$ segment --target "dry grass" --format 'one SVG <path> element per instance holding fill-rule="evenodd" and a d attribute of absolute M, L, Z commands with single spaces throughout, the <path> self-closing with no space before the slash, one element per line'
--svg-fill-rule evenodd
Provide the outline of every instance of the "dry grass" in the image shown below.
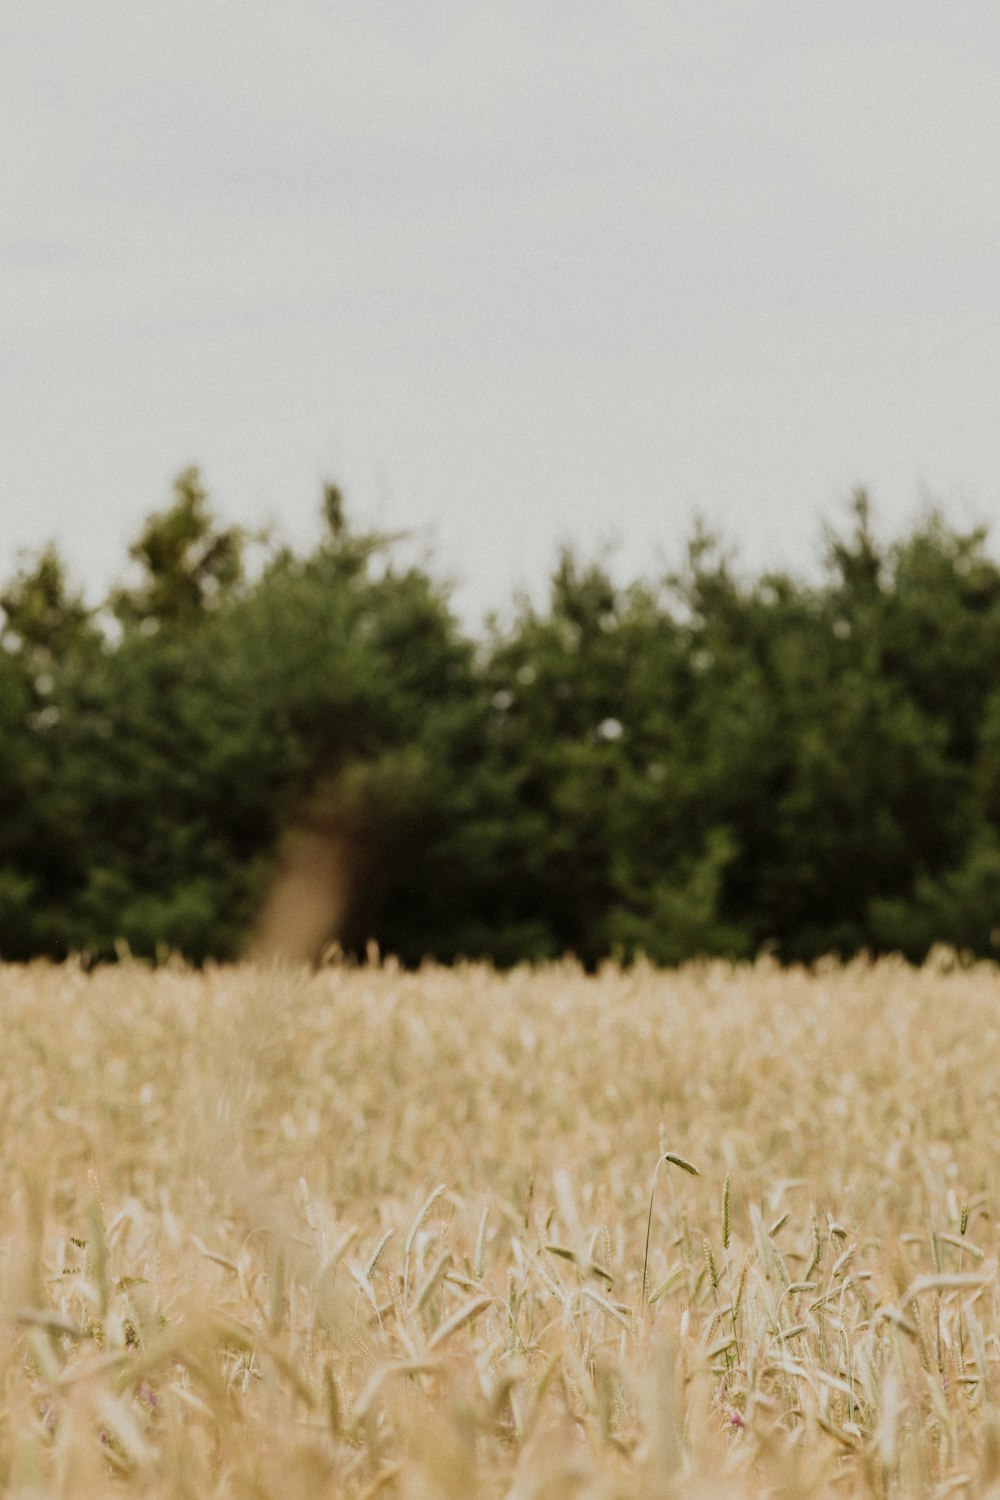
<path fill-rule="evenodd" d="M 1000 1495 L 1000 1363 L 996 1209 L 1000 1152 L 1000 978 L 988 968 L 952 973 L 887 963 L 806 974 L 718 966 L 585 977 L 569 966 L 499 978 L 482 968 L 403 975 L 390 968 L 307 973 L 246 967 L 196 974 L 128 965 L 89 976 L 73 968 L 0 969 L 4 1056 L 0 1077 L 0 1492 L 16 1496 L 349 1497 L 556 1500 L 676 1497 Z M 662 1162 L 649 1223 L 651 1182 L 662 1152 L 687 1158 L 701 1175 Z"/>

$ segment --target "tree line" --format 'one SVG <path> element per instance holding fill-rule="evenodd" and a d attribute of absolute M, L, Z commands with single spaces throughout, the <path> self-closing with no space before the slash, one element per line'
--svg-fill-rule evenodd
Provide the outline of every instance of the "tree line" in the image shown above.
<path fill-rule="evenodd" d="M 921 958 L 938 942 L 981 956 L 1000 950 L 1000 575 L 984 530 L 958 531 L 936 513 L 889 545 L 876 540 L 867 498 L 859 492 L 842 527 L 829 533 L 818 582 L 776 572 L 747 579 L 720 542 L 697 528 L 681 567 L 666 577 L 619 585 L 603 562 L 560 554 L 543 608 L 524 600 L 474 637 L 458 623 L 446 588 L 425 568 L 401 563 L 392 539 L 352 528 L 335 486 L 324 492 L 322 539 L 305 553 L 274 543 L 248 568 L 252 537 L 217 521 L 197 470 L 186 470 L 130 548 L 132 577 L 95 606 L 85 600 L 55 547 L 24 560 L 0 592 L 0 957 L 179 953 L 196 962 L 245 952 L 292 828 L 310 827 L 341 851 L 347 886 L 329 935 L 359 953 L 371 939 L 406 963 L 484 957 L 504 966 L 572 953 L 589 966 L 609 956 L 673 964 L 702 953 L 743 959 L 768 949 L 787 962 L 870 949 Z"/>

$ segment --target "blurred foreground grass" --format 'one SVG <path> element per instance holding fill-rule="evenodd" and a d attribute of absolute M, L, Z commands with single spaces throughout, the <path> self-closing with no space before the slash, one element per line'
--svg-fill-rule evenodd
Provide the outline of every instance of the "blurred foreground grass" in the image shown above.
<path fill-rule="evenodd" d="M 642 968 L 587 977 L 570 965 L 498 976 L 483 968 L 296 971 L 246 967 L 193 973 L 128 964 L 88 975 L 74 967 L 0 968 L 3 1062 L 0 1071 L 0 1489 L 11 1496 L 356 1497 L 552 1500 L 738 1496 L 1000 1496 L 1000 1362 L 996 1211 L 1000 1171 L 1000 983 L 996 971 L 880 963 L 806 973 L 709 965 L 666 975 Z M 689 1159 L 701 1175 L 662 1162 L 649 1223 L 652 1176 L 663 1151 Z"/>

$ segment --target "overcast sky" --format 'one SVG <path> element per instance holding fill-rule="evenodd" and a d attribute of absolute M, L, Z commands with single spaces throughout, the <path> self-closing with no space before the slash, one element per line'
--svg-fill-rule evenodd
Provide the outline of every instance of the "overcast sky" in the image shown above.
<path fill-rule="evenodd" d="M 417 532 L 460 586 L 456 601 L 470 620 L 545 577 L 559 541 L 619 540 L 619 569 L 628 576 L 676 555 L 698 509 L 740 545 L 749 565 L 804 565 L 818 554 L 821 517 L 837 517 L 855 484 L 869 485 L 886 532 L 903 528 L 930 495 L 958 522 L 1000 521 L 1000 9 L 994 0 L 482 0 L 0 0 L 0 570 L 9 571 L 17 551 L 55 537 L 92 591 L 120 570 L 128 542 L 185 464 L 199 462 L 222 515 L 255 524 L 272 518 L 297 542 L 313 537 L 322 480 L 338 479 L 358 520 Z"/>

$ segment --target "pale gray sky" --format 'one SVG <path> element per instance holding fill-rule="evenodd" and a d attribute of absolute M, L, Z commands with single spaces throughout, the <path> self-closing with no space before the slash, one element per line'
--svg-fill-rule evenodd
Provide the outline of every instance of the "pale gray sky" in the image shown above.
<path fill-rule="evenodd" d="M 462 585 L 456 600 L 470 619 L 548 574 L 557 541 L 619 538 L 626 576 L 676 554 L 698 508 L 740 544 L 748 563 L 803 566 L 817 555 L 820 517 L 836 517 L 856 482 L 870 486 L 887 532 L 904 527 L 929 493 L 958 521 L 1000 520 L 1000 10 L 995 0 L 615 0 L 87 0 L 0 0 L 0 568 L 54 536 L 92 590 L 121 569 L 127 543 L 188 462 L 199 462 L 222 514 L 254 524 L 273 518 L 298 542 L 313 535 L 322 479 L 337 478 L 361 521 L 416 530 Z"/>

